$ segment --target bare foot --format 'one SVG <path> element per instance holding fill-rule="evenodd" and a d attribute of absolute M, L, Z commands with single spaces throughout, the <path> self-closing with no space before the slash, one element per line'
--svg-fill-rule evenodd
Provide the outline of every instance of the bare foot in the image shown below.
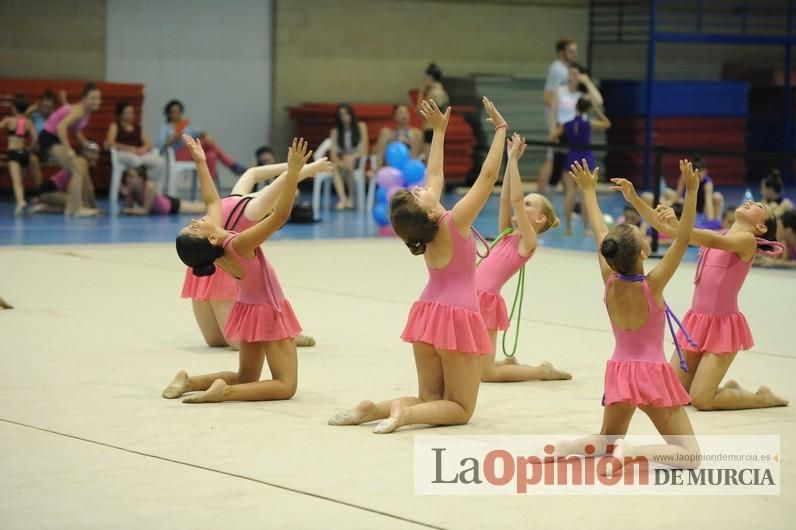
<path fill-rule="evenodd" d="M 566 372 L 556 369 L 549 361 L 545 361 L 540 364 L 539 368 L 544 371 L 543 380 L 570 380 L 572 377 L 572 375 Z"/>
<path fill-rule="evenodd" d="M 304 335 L 299 335 L 295 337 L 295 342 L 297 347 L 310 347 L 315 346 L 316 342 L 314 338 L 310 336 Z"/>
<path fill-rule="evenodd" d="M 374 428 L 373 432 L 377 434 L 383 434 L 392 433 L 403 425 L 402 423 L 406 408 L 403 404 L 401 400 L 395 400 L 391 403 L 390 410 L 390 417 L 382 421 Z"/>
<path fill-rule="evenodd" d="M 339 412 L 333 416 L 328 420 L 328 424 L 336 426 L 358 425 L 365 422 L 366 418 L 368 417 L 375 407 L 375 405 L 372 401 L 364 400 L 358 404 L 355 408 Z"/>
<path fill-rule="evenodd" d="M 17 204 L 14 213 L 15 216 L 20 216 L 24 214 L 27 203 L 23 201 L 23 202 Z"/>
<path fill-rule="evenodd" d="M 38 213 L 47 212 L 49 209 L 47 205 L 43 203 L 35 203 L 37 204 L 32 205 L 30 209 L 29 208 L 29 213 L 34 214 Z"/>
<path fill-rule="evenodd" d="M 770 388 L 766 386 L 760 386 L 756 394 L 763 399 L 768 407 L 781 406 L 786 406 L 790 403 L 786 400 L 774 394 Z"/>
<path fill-rule="evenodd" d="M 566 228 L 565 233 L 565 237 L 572 237 L 573 235 L 573 231 L 571 227 L 570 228 Z"/>
<path fill-rule="evenodd" d="M 95 208 L 81 208 L 75 211 L 68 210 L 63 213 L 68 216 L 73 216 L 77 218 L 92 217 L 100 215 L 100 210 Z"/>
<path fill-rule="evenodd" d="M 13 306 L 9 304 L 1 297 L 0 298 L 0 308 L 5 309 L 13 309 Z"/>
<path fill-rule="evenodd" d="M 184 371 L 179 371 L 176 375 L 173 380 L 162 392 L 162 397 L 169 399 L 174 399 L 182 396 L 185 392 L 188 382 L 188 374 Z"/>
<path fill-rule="evenodd" d="M 216 379 L 208 389 L 202 392 L 198 392 L 183 399 L 182 403 L 215 403 L 224 401 L 227 385 L 225 381 L 221 379 Z"/>

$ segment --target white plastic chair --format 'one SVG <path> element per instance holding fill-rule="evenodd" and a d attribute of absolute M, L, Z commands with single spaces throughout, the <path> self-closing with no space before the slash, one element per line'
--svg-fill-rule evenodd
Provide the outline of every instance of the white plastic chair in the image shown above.
<path fill-rule="evenodd" d="M 168 194 L 173 197 L 177 197 L 178 179 L 181 174 L 185 172 L 191 172 L 193 178 L 191 192 L 191 198 L 193 201 L 196 197 L 197 185 L 197 177 L 194 161 L 178 161 L 173 148 L 167 146 L 166 150 L 167 170 Z"/>
<path fill-rule="evenodd" d="M 332 173 L 328 172 L 318 173 L 314 178 L 312 207 L 313 209 L 313 218 L 316 222 L 321 220 L 321 213 L 322 209 L 329 210 L 331 206 L 331 193 Z M 365 168 L 369 157 L 361 157 L 357 162 L 354 172 L 354 180 L 356 188 L 357 202 L 357 209 L 361 211 L 365 206 L 366 201 L 365 184 Z M 327 155 L 332 147 L 332 142 L 331 138 L 326 138 L 313 153 L 313 159 L 317 160 Z"/>
<path fill-rule="evenodd" d="M 118 204 L 120 183 L 124 172 L 125 167 L 119 162 L 118 151 L 115 147 L 111 147 L 110 151 L 111 165 L 112 170 L 109 197 L 109 202 L 111 210 L 114 213 L 118 211 Z"/>

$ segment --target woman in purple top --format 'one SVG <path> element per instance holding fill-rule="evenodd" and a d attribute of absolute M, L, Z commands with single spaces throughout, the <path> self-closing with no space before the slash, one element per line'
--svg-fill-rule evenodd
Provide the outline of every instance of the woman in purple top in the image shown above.
<path fill-rule="evenodd" d="M 98 110 L 101 104 L 101 91 L 92 83 L 87 83 L 83 90 L 80 103 L 64 105 L 54 112 L 47 120 L 39 137 L 40 155 L 45 159 L 51 159 L 62 168 L 67 170 L 74 176 L 79 176 L 75 181 L 80 184 L 88 174 L 88 162 L 82 157 L 76 154 L 70 143 L 70 133 L 75 135 L 82 147 L 89 143 L 82 133 L 90 118 L 92 113 Z M 65 215 L 84 216 L 92 216 L 100 214 L 98 209 L 85 207 L 82 202 L 82 189 L 79 184 L 70 189 L 65 211 Z"/>

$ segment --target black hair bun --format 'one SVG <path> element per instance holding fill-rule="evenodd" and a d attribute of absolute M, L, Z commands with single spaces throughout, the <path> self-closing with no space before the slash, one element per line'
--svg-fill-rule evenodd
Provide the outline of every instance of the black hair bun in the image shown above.
<path fill-rule="evenodd" d="M 619 246 L 617 242 L 613 239 L 605 238 L 601 245 L 601 254 L 606 258 L 611 258 L 617 255 L 619 250 Z"/>
<path fill-rule="evenodd" d="M 198 266 L 193 268 L 193 274 L 198 277 L 210 276 L 214 273 L 216 268 L 214 264 L 210 264 Z"/>
<path fill-rule="evenodd" d="M 421 255 L 425 253 L 426 249 L 426 243 L 419 241 L 410 241 L 406 243 L 406 244 L 410 251 L 413 255 Z"/>

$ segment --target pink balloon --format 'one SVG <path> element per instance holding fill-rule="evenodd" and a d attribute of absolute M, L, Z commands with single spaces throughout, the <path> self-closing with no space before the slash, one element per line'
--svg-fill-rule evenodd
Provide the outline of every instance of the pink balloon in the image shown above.
<path fill-rule="evenodd" d="M 375 177 L 378 185 L 388 189 L 395 186 L 399 186 L 403 181 L 403 176 L 400 170 L 388 166 L 386 166 L 378 170 Z"/>
<path fill-rule="evenodd" d="M 394 194 L 399 191 L 405 189 L 403 186 L 397 185 L 398 186 L 393 186 L 387 189 L 387 197 L 388 201 L 391 200 Z"/>

